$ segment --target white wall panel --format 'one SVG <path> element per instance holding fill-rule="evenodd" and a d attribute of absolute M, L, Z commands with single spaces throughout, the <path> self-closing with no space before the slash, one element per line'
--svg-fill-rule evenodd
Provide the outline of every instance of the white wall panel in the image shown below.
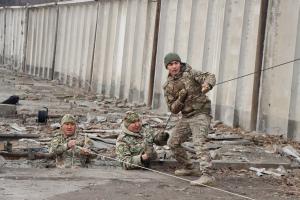
<path fill-rule="evenodd" d="M 94 88 L 97 92 L 111 97 L 126 98 L 130 101 L 139 102 L 146 102 L 148 95 L 148 88 L 150 76 L 150 71 L 154 31 L 154 27 L 156 6 L 156 2 L 147 0 L 133 0 L 129 1 L 119 0 L 113 1 L 106 0 L 100 1 L 97 27 L 96 42 L 92 80 Z"/>
<path fill-rule="evenodd" d="M 215 74 L 217 78 L 217 82 L 225 81 L 247 73 L 255 71 L 256 53 L 257 38 L 258 36 L 259 14 L 261 1 L 231 0 L 166 0 L 162 1 L 161 16 L 159 31 L 158 46 L 154 87 L 154 92 L 153 107 L 162 110 L 166 110 L 166 106 L 163 94 L 162 85 L 166 81 L 167 71 L 164 67 L 163 60 L 164 56 L 169 52 L 177 52 L 181 57 L 183 61 L 189 63 L 195 70 L 207 71 Z M 245 128 L 249 128 L 251 124 L 250 120 L 251 116 L 254 77 L 246 80 L 233 81 L 228 83 L 216 86 L 209 94 L 213 104 L 213 114 L 216 118 L 221 120 L 230 125 L 240 125 Z"/>
<path fill-rule="evenodd" d="M 4 51 L 5 35 L 5 9 L 0 9 L 0 64 L 4 64 Z"/>
<path fill-rule="evenodd" d="M 281 67 L 276 68 L 263 72 L 262 77 L 261 85 L 260 108 L 259 106 L 258 130 L 264 131 L 270 133 L 270 134 L 281 135 L 300 141 L 300 113 L 299 99 L 300 83 L 299 61 L 287 64 Z M 300 24 L 299 26 L 300 19 L 299 17 L 300 1 L 296 0 L 270 0 L 269 5 L 265 43 L 265 46 L 263 68 L 267 68 L 276 65 L 293 60 L 300 57 Z"/>
<path fill-rule="evenodd" d="M 57 18 L 57 6 L 52 6 L 48 7 L 31 8 L 29 9 L 28 24 L 27 40 L 26 51 L 26 63 L 25 72 L 34 75 L 47 79 L 52 79 L 53 65 L 54 54 L 55 46 L 56 26 Z"/>
<path fill-rule="evenodd" d="M 22 70 L 22 69 L 24 62 L 24 51 L 25 37 L 27 25 L 26 16 L 26 9 L 24 8 L 12 8 L 14 9 L 8 8 L 10 9 L 6 9 L 6 14 L 5 21 L 6 19 L 5 25 L 6 23 L 5 33 L 4 60 L 4 64 L 8 64 L 9 65 L 14 69 L 18 70 Z"/>
<path fill-rule="evenodd" d="M 60 79 L 66 84 L 72 86 L 85 87 L 89 87 L 90 79 L 91 75 L 94 44 L 97 14 L 97 3 L 84 3 L 80 4 L 64 5 L 59 5 L 58 27 L 57 34 L 57 39 L 55 56 L 54 77 Z"/>
<path fill-rule="evenodd" d="M 251 73 L 259 69 L 261 52 L 260 46 L 263 21 L 262 15 L 266 0 L 161 0 L 158 40 L 154 42 L 157 1 L 147 0 L 102 0 L 96 2 L 88 1 L 80 2 L 76 1 L 27 7 L 13 7 L 0 9 L 0 62 L 11 65 L 13 69 L 21 69 L 25 66 L 26 73 L 48 79 L 57 78 L 70 86 L 79 87 L 90 87 L 90 82 L 97 93 L 112 97 L 127 99 L 131 102 L 146 102 L 150 96 L 150 75 L 152 63 L 153 46 L 157 42 L 157 51 L 155 63 L 155 72 L 152 104 L 154 109 L 167 110 L 162 87 L 168 74 L 163 62 L 164 56 L 171 51 L 179 53 L 183 61 L 189 63 L 194 69 L 215 73 L 218 83 Z M 218 84 L 208 95 L 212 100 L 214 117 L 228 124 L 251 130 L 256 125 L 257 130 L 265 131 L 271 134 L 282 134 L 293 139 L 300 140 L 300 108 L 299 104 L 300 94 L 300 61 L 263 72 L 261 76 L 249 76 L 222 84 Z M 300 0 L 269 0 L 262 69 L 300 57 Z M 258 93 L 258 85 L 260 77 L 260 90 Z"/>

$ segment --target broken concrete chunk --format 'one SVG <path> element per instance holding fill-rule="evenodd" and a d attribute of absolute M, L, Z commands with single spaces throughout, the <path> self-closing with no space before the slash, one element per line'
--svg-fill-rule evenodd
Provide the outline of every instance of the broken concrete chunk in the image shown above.
<path fill-rule="evenodd" d="M 27 130 L 26 129 L 25 127 L 20 127 L 18 124 L 14 123 L 9 125 L 11 126 L 10 127 L 18 131 L 18 132 L 22 132 Z"/>
<path fill-rule="evenodd" d="M 99 123 L 104 122 L 108 119 L 105 117 L 101 116 L 97 116 L 96 118 L 97 122 L 101 122 Z"/>
<path fill-rule="evenodd" d="M 163 122 L 164 121 L 158 118 L 151 118 L 148 120 L 151 120 L 157 123 L 162 124 Z"/>
<path fill-rule="evenodd" d="M 123 119 L 117 119 L 116 123 L 119 124 L 121 124 L 123 121 Z"/>
<path fill-rule="evenodd" d="M 215 140 L 234 140 L 243 138 L 239 135 L 228 132 L 217 132 L 213 134 L 209 134 L 207 137 L 207 138 Z"/>
<path fill-rule="evenodd" d="M 216 141 L 215 143 L 219 144 L 228 145 L 248 145 L 252 143 L 251 141 L 244 139 L 236 139 L 238 140 L 226 141 L 228 140 Z"/>
<path fill-rule="evenodd" d="M 111 148 L 111 144 L 104 143 L 100 141 L 100 142 L 95 140 L 91 140 L 93 144 L 93 150 L 94 148 L 97 149 L 107 149 Z"/>
<path fill-rule="evenodd" d="M 17 112 L 16 107 L 16 105 L 2 104 L 0 104 L 0 117 L 9 117 L 16 116 Z"/>
<path fill-rule="evenodd" d="M 14 133 L 10 133 L 8 134 L 0 134 L 0 140 L 11 140 L 23 138 L 37 138 L 40 136 L 36 134 L 28 134 Z"/>
<path fill-rule="evenodd" d="M 3 156 L 0 155 L 0 169 L 5 163 L 5 158 L 4 160 Z"/>
<path fill-rule="evenodd" d="M 218 150 L 211 150 L 209 151 L 211 159 L 216 160 L 220 160 L 222 157 L 220 154 Z"/>
<path fill-rule="evenodd" d="M 120 133 L 123 131 L 121 129 L 117 129 L 105 130 L 95 129 L 91 129 L 93 130 L 83 130 L 84 133 Z"/>
<path fill-rule="evenodd" d="M 86 117 L 87 119 L 87 123 L 95 123 L 96 121 L 96 116 L 90 113 L 87 113 Z"/>
<path fill-rule="evenodd" d="M 115 145 L 116 143 L 116 139 L 106 138 L 101 138 L 97 136 L 99 135 L 93 134 L 87 134 L 87 137 L 93 140 L 95 140 L 103 142 L 107 144 Z M 79 134 L 82 135 L 86 135 L 84 134 Z"/>
<path fill-rule="evenodd" d="M 52 130 L 59 129 L 61 127 L 60 123 L 53 123 L 55 124 L 51 124 L 50 126 Z"/>
<path fill-rule="evenodd" d="M 170 150 L 170 147 L 166 145 L 162 147 L 166 150 Z"/>
<path fill-rule="evenodd" d="M 276 171 L 274 171 L 283 175 L 286 175 L 287 173 L 287 171 L 283 166 L 279 166 L 276 170 L 275 168 Z M 270 168 L 270 170 L 271 170 L 271 169 Z"/>
<path fill-rule="evenodd" d="M 40 145 L 40 142 L 37 141 L 32 139 L 22 138 L 24 139 L 19 139 L 19 146 L 22 146 L 28 148 L 28 147 L 33 148 L 40 147 L 41 143 Z"/>
<path fill-rule="evenodd" d="M 79 103 L 78 106 L 81 107 L 87 107 L 89 106 L 84 103 Z"/>
<path fill-rule="evenodd" d="M 291 146 L 290 145 L 283 147 L 281 151 L 282 151 L 283 154 L 287 156 L 290 156 L 299 163 L 300 163 L 300 157 L 299 153 Z"/>
<path fill-rule="evenodd" d="M 263 176 L 264 174 L 276 176 L 279 177 L 284 175 L 279 173 L 278 173 L 268 170 L 267 170 L 264 168 L 260 168 L 250 167 L 249 169 L 256 172 L 257 176 Z"/>

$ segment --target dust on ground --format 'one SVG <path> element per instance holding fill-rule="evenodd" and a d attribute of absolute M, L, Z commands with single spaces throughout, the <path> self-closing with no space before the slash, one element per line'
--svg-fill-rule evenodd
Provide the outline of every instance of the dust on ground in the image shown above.
<path fill-rule="evenodd" d="M 4 145 L 0 146 L 6 158 L 0 172 L 0 199 L 14 200 L 25 199 L 153 199 L 244 199 L 239 197 L 210 188 L 196 187 L 192 186 L 186 181 L 144 170 L 138 170 L 128 171 L 120 169 L 115 161 L 104 159 L 100 156 L 88 169 L 78 169 L 62 170 L 54 168 L 54 162 L 52 158 L 46 158 L 28 157 L 29 153 L 47 153 L 50 140 L 59 130 L 59 120 L 66 113 L 71 113 L 78 117 L 80 132 L 90 134 L 89 136 L 96 138 L 97 149 L 95 149 L 99 154 L 115 158 L 113 141 L 116 139 L 124 113 L 128 110 L 134 110 L 140 113 L 144 122 L 151 126 L 157 131 L 164 129 L 169 115 L 152 110 L 143 103 L 129 103 L 126 99 L 110 98 L 92 93 L 87 90 L 67 87 L 57 80 L 51 81 L 43 80 L 27 75 L 18 73 L 5 69 L 1 69 L 0 78 L 1 86 L 0 95 L 3 100 L 13 94 L 20 96 L 20 103 L 17 107 L 17 115 L 10 118 L 0 117 L 0 134 L 35 134 L 39 138 L 12 140 L 12 154 L 5 154 Z M 280 136 L 272 136 L 261 133 L 248 132 L 238 128 L 229 127 L 215 120 L 212 125 L 210 147 L 215 160 L 225 161 L 237 159 L 246 165 L 252 161 L 242 153 L 252 154 L 248 149 L 258 149 L 281 160 L 288 160 L 287 164 L 293 167 L 280 167 L 281 171 L 274 169 L 266 169 L 283 175 L 281 176 L 262 174 L 252 171 L 247 167 L 240 169 L 229 167 L 219 168 L 214 171 L 216 182 L 214 187 L 249 197 L 253 199 L 300 199 L 300 169 L 292 156 L 285 155 L 282 149 L 288 145 L 299 152 L 300 146 L 297 142 L 288 140 Z M 172 154 L 167 146 L 156 148 L 160 155 L 162 162 L 172 161 Z M 37 113 L 45 107 L 49 109 L 49 118 L 46 124 L 37 123 Z M 162 165 L 153 167 L 159 171 L 173 175 L 174 165 Z M 180 116 L 172 116 L 166 130 L 170 132 Z M 193 147 L 191 143 L 187 143 L 186 147 L 191 157 L 194 157 Z M 198 177 L 182 177 L 191 181 Z"/>

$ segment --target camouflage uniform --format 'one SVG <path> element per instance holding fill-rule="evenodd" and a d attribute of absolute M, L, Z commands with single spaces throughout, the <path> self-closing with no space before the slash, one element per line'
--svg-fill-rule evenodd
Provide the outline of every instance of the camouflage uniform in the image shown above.
<path fill-rule="evenodd" d="M 176 114 L 180 112 L 182 113 L 182 119 L 178 122 L 172 135 L 169 141 L 169 145 L 176 159 L 183 168 L 192 170 L 193 166 L 185 150 L 181 145 L 183 142 L 187 141 L 188 137 L 192 134 L 194 146 L 196 151 L 197 157 L 200 163 L 200 169 L 203 173 L 209 165 L 210 159 L 208 151 L 203 148 L 206 138 L 211 120 L 211 103 L 207 96 L 201 92 L 201 87 L 203 83 L 208 83 L 211 90 L 216 81 L 214 75 L 209 73 L 205 73 L 193 70 L 187 63 L 181 63 L 181 70 L 175 77 L 169 76 L 165 85 L 164 86 L 164 94 L 168 107 L 171 112 Z"/>
<path fill-rule="evenodd" d="M 49 152 L 55 154 L 56 158 L 56 166 L 60 168 L 79 167 L 85 167 L 87 162 L 88 162 L 89 156 L 83 155 L 81 153 L 81 149 L 82 147 L 89 148 L 93 145 L 92 144 L 91 140 L 82 136 L 77 136 L 76 132 L 74 135 L 73 135 L 69 137 L 65 137 L 63 132 L 61 130 L 60 133 L 57 133 L 52 140 L 50 145 L 50 149 Z M 62 118 L 61 123 L 62 126 L 65 123 L 72 123 L 76 124 L 75 119 L 72 115 L 67 114 Z M 71 140 L 76 140 L 76 144 L 75 148 L 68 148 L 68 142 Z"/>
<path fill-rule="evenodd" d="M 132 118 L 125 117 L 124 122 L 122 125 L 122 133 L 118 137 L 116 143 L 116 153 L 119 160 L 123 162 L 122 167 L 126 169 L 134 169 L 139 167 L 137 166 L 143 166 L 148 167 L 146 162 L 142 161 L 141 157 L 143 153 L 147 153 L 151 160 L 156 159 L 157 155 L 153 148 L 153 144 L 162 145 L 166 145 L 166 138 L 162 137 L 162 133 L 157 133 L 159 134 L 154 135 L 154 130 L 149 127 L 143 127 L 139 133 L 132 132 L 127 129 L 128 125 L 134 121 L 139 119 L 138 115 L 134 113 L 128 114 Z"/>
<path fill-rule="evenodd" d="M 74 136 L 76 135 L 69 137 L 65 138 L 62 132 L 55 135 L 55 136 L 52 140 L 50 146 L 50 153 L 52 153 L 56 155 L 56 163 L 57 167 L 62 168 L 78 167 L 85 167 L 89 157 L 84 155 L 81 155 L 81 147 L 85 146 L 85 148 L 87 148 L 84 141 L 84 137 L 80 136 L 81 137 Z M 67 147 L 68 141 L 70 141 L 71 140 L 76 140 L 76 147 L 73 149 Z"/>

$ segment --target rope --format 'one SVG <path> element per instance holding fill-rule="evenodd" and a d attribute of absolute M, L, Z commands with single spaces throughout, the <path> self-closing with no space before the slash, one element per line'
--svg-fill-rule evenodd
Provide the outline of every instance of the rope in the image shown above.
<path fill-rule="evenodd" d="M 260 70 L 255 71 L 251 73 L 246 74 L 238 77 L 234 78 L 224 81 L 218 83 L 215 85 L 220 85 L 225 83 L 230 82 L 234 80 L 240 79 L 254 74 L 260 72 L 265 71 L 279 67 L 290 63 L 295 62 L 300 60 L 300 58 L 299 58 L 289 61 L 276 65 L 275 65 L 271 67 Z"/>
<path fill-rule="evenodd" d="M 180 177 L 166 173 L 152 169 L 146 167 L 133 164 L 117 159 L 102 155 L 98 153 L 96 154 L 102 157 L 110 159 L 121 163 L 125 163 L 136 167 L 150 171 L 156 173 L 167 176 L 178 179 L 188 182 L 191 182 L 191 180 Z M 203 184 L 197 184 L 214 190 L 216 190 L 232 195 L 240 197 L 244 199 L 246 199 L 255 200 L 255 199 L 242 195 L 225 190 L 215 187 Z"/>

